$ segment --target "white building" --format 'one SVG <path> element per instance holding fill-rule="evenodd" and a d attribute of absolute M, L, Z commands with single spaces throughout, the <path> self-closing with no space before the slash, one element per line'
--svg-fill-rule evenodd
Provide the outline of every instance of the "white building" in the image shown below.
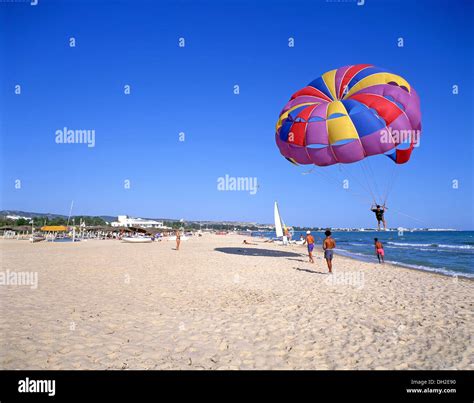
<path fill-rule="evenodd" d="M 31 220 L 31 217 L 27 217 L 15 215 L 7 215 L 6 217 L 7 219 L 16 220 L 23 219 L 27 220 Z"/>
<path fill-rule="evenodd" d="M 140 218 L 132 218 L 125 215 L 118 215 L 118 221 L 113 222 L 110 224 L 114 227 L 133 227 L 156 228 L 162 228 L 164 229 L 168 227 L 164 226 L 162 221 L 149 220 Z"/>

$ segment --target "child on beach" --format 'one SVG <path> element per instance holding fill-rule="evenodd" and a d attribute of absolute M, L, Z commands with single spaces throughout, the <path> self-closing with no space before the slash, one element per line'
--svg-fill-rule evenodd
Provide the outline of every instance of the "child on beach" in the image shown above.
<path fill-rule="evenodd" d="M 312 253 L 314 248 L 314 239 L 309 230 L 305 233 L 307 234 L 304 242 L 302 243 L 304 244 L 302 245 L 307 244 L 309 260 L 310 263 L 314 263 L 313 257 Z"/>
<path fill-rule="evenodd" d="M 377 239 L 379 238 L 374 238 L 375 251 L 378 259 L 379 263 L 384 263 L 384 253 L 383 244 Z"/>
<path fill-rule="evenodd" d="M 325 260 L 326 260 L 329 272 L 330 273 L 332 273 L 332 266 L 333 250 L 336 246 L 336 242 L 335 241 L 331 236 L 331 231 L 326 229 L 325 233 L 326 237 L 323 242 L 323 247 Z"/>

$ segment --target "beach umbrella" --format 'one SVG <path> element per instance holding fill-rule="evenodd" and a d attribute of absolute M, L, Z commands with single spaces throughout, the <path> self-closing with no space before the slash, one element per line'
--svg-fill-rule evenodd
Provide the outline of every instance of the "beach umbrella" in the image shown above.
<path fill-rule="evenodd" d="M 148 230 L 144 228 L 140 227 L 136 227 L 130 226 L 132 227 L 128 227 L 132 232 L 146 234 L 148 233 Z"/>
<path fill-rule="evenodd" d="M 64 226 L 55 226 L 51 225 L 53 226 L 45 226 L 41 227 L 41 230 L 47 232 L 45 231 L 54 232 L 59 232 L 68 231 L 68 227 Z"/>
<path fill-rule="evenodd" d="M 23 225 L 19 226 L 15 226 L 11 229 L 17 232 L 31 232 L 31 226 L 26 225 Z"/>
<path fill-rule="evenodd" d="M 159 233 L 163 232 L 163 229 L 155 228 L 147 228 L 146 230 L 148 234 L 153 235 L 153 236 Z"/>

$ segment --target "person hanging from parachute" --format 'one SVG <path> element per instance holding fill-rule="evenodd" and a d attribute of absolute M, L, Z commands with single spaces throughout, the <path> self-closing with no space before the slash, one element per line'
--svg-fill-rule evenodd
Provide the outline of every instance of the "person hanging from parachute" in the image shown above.
<path fill-rule="evenodd" d="M 380 230 L 380 224 L 382 221 L 384 228 L 384 230 L 387 230 L 386 226 L 386 222 L 384 216 L 385 211 L 388 209 L 385 205 L 385 204 L 382 206 L 373 204 L 371 207 L 371 211 L 375 213 L 376 219 L 377 220 L 378 230 Z"/>
<path fill-rule="evenodd" d="M 311 164 L 321 168 L 338 164 L 341 169 L 346 164 L 358 163 L 362 170 L 370 170 L 370 159 L 377 155 L 384 155 L 390 158 L 396 165 L 408 163 L 414 147 L 418 146 L 421 132 L 421 121 L 420 100 L 414 88 L 401 76 L 370 64 L 359 64 L 346 66 L 327 72 L 293 94 L 280 113 L 276 126 L 275 140 L 281 154 L 294 165 L 304 165 Z M 376 198 L 369 182 L 376 178 L 369 172 L 363 172 L 367 182 L 366 191 L 372 193 L 372 199 L 376 206 Z M 378 223 L 382 222 L 386 228 L 384 216 L 386 197 L 383 205 L 375 212 Z M 315 169 L 323 173 L 324 169 Z"/>

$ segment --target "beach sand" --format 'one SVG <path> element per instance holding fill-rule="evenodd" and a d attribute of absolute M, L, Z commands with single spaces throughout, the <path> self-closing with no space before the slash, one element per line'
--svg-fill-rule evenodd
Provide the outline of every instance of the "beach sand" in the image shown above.
<path fill-rule="evenodd" d="M 77 243 L 32 243 L 14 240 L 0 240 L 2 272 L 38 272 L 38 287 L 11 285 L 0 285 L 0 368 L 5 369 L 473 369 L 473 317 L 474 282 L 387 265 L 383 266 L 335 256 L 333 276 L 328 274 L 320 250 L 316 251 L 315 265 L 308 264 L 304 245 L 284 247 L 251 238 L 258 246 L 241 245 L 244 237 L 236 235 L 206 235 L 182 242 L 181 251 L 174 251 L 174 242 L 164 241 L 151 244 L 128 244 L 117 241 L 88 241 Z"/>

